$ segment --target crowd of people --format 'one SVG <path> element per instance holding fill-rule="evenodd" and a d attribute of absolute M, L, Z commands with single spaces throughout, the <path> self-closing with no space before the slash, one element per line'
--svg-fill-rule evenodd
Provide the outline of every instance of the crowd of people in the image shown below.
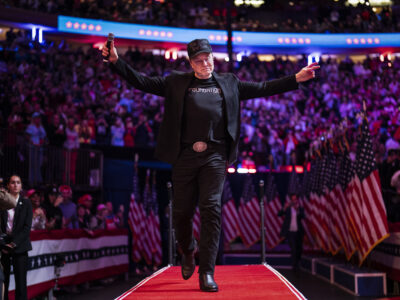
<path fill-rule="evenodd" d="M 163 113 L 163 98 L 143 93 L 129 86 L 109 69 L 102 61 L 98 49 L 70 49 L 63 43 L 64 49 L 54 45 L 42 50 L 21 49 L 17 52 L 3 50 L 0 65 L 0 101 L 2 108 L 0 115 L 0 127 L 25 132 L 30 144 L 39 146 L 47 144 L 68 149 L 76 149 L 83 145 L 111 145 L 117 147 L 153 148 Z M 241 112 L 242 116 L 240 152 L 240 161 L 253 156 L 257 165 L 268 165 L 275 168 L 295 162 L 301 164 L 304 160 L 304 153 L 312 142 L 330 131 L 337 129 L 341 120 L 347 120 L 347 128 L 357 124 L 357 114 L 362 108 L 363 99 L 367 104 L 367 111 L 373 135 L 377 142 L 377 161 L 382 162 L 386 154 L 385 144 L 389 145 L 400 140 L 400 123 L 398 106 L 400 99 L 400 58 L 382 59 L 378 57 L 367 57 L 364 61 L 355 63 L 348 58 L 341 61 L 329 58 L 321 62 L 322 67 L 317 79 L 295 91 L 280 95 L 243 102 Z M 281 56 L 270 62 L 261 61 L 253 54 L 234 64 L 234 72 L 241 80 L 254 81 L 270 80 L 294 73 L 306 64 L 306 56 L 294 62 Z M 149 75 L 165 75 L 174 69 L 184 71 L 191 70 L 185 57 L 174 60 L 135 49 L 129 48 L 123 56 L 134 67 Z M 228 64 L 215 60 L 216 71 L 227 71 Z"/>
<path fill-rule="evenodd" d="M 23 184 L 20 176 L 15 174 L 10 176 L 0 188 L 1 239 L 2 243 L 0 277 L 1 299 L 9 299 L 8 294 L 12 264 L 15 282 L 15 299 L 28 299 L 27 286 L 27 275 L 29 266 L 28 253 L 32 248 L 30 237 L 30 232 L 40 230 L 75 229 L 83 229 L 90 235 L 94 235 L 94 230 L 104 229 L 108 230 L 120 228 L 124 228 L 123 205 L 114 215 L 112 201 L 105 204 L 99 204 L 94 209 L 95 199 L 89 194 L 84 194 L 75 201 L 71 187 L 66 185 L 57 186 L 53 185 L 40 190 L 32 189 L 24 190 L 27 186 Z"/>
<path fill-rule="evenodd" d="M 328 3 L 315 1 L 265 1 L 265 4 L 258 8 L 244 5 L 231 8 L 233 30 L 250 31 L 289 32 L 311 32 L 322 33 L 329 32 L 333 33 L 342 32 L 393 32 L 400 31 L 400 7 L 394 5 L 373 10 L 371 6 L 361 4 L 356 7 L 344 5 L 344 1 Z M 142 0 L 131 1 L 113 0 L 94 1 L 90 0 L 76 1 L 45 1 L 9 0 L 3 2 L 5 6 L 19 7 L 33 11 L 39 11 L 54 14 L 60 14 L 91 18 L 97 18 L 122 22 L 179 27 L 217 29 L 226 29 L 226 1 L 189 1 L 167 0 L 163 1 L 155 0 L 146 1 Z"/>
<path fill-rule="evenodd" d="M 44 190 L 34 189 L 29 189 L 24 195 L 31 200 L 33 214 L 31 230 L 41 230 L 45 229 L 49 230 L 58 229 L 85 229 L 89 234 L 98 229 L 115 229 L 124 227 L 124 210 L 122 206 L 114 215 L 113 203 L 109 202 L 95 206 L 95 201 L 90 194 L 85 194 L 77 199 L 73 200 L 73 193 L 71 187 L 66 185 L 62 185 L 57 188 L 56 186 L 50 186 Z"/>
<path fill-rule="evenodd" d="M 97 49 L 90 48 L 86 52 L 81 49 L 60 49 L 54 46 L 46 50 L 23 50 L 19 52 L 3 52 L 4 59 L 1 63 L 1 87 L 4 92 L 0 97 L 3 109 L 0 115 L 0 127 L 26 132 L 30 145 L 39 146 L 47 144 L 72 150 L 77 149 L 83 144 L 107 145 L 146 148 L 153 148 L 163 111 L 163 99 L 137 91 L 115 77 L 102 62 Z M 291 163 L 291 153 L 295 152 L 300 163 L 309 144 L 330 128 L 334 129 L 338 122 L 346 118 L 350 125 L 355 123 L 357 111 L 361 110 L 362 100 L 367 100 L 369 107 L 375 108 L 368 111 L 374 135 L 379 135 L 380 145 L 387 141 L 399 140 L 397 109 L 399 98 L 399 58 L 393 57 L 391 62 L 377 58 L 368 58 L 363 62 L 354 63 L 348 59 L 338 62 L 333 59 L 325 61 L 318 80 L 297 91 L 266 99 L 251 100 L 243 104 L 242 117 L 242 138 L 241 149 L 243 153 L 262 153 L 257 164 L 269 164 L 271 155 L 275 167 Z M 266 80 L 292 73 L 305 63 L 304 59 L 294 62 L 278 58 L 271 62 L 260 62 L 254 54 L 236 63 L 235 72 L 242 80 Z M 137 49 L 129 49 L 125 54 L 125 59 L 133 63 L 136 68 L 150 75 L 166 75 L 171 69 L 190 70 L 186 59 L 168 60 Z M 379 162 L 385 157 L 385 148 L 377 149 Z M 217 61 L 216 68 L 225 72 L 227 65 Z"/>

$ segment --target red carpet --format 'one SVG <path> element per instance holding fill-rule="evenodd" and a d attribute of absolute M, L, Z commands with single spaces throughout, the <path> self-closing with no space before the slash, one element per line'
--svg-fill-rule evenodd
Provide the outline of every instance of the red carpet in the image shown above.
<path fill-rule="evenodd" d="M 219 292 L 215 293 L 200 292 L 199 287 L 197 271 L 190 279 L 186 281 L 181 278 L 181 272 L 180 267 L 167 267 L 158 271 L 116 299 L 117 300 L 126 300 L 139 299 L 143 300 L 152 299 L 150 300 L 158 299 L 162 300 L 171 299 L 177 300 L 182 299 L 186 300 L 205 299 L 263 299 L 273 299 L 286 300 L 305 299 L 305 297 L 295 288 L 278 272 L 270 266 L 262 265 L 245 265 L 241 266 L 216 266 L 215 279 L 219 286 Z"/>

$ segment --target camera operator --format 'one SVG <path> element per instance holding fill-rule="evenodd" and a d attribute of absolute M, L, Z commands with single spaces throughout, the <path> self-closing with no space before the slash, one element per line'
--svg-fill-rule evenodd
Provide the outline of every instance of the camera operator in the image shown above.
<path fill-rule="evenodd" d="M 13 208 L 17 207 L 16 206 L 16 201 L 12 196 L 12 195 L 7 192 L 3 185 L 3 178 L 0 178 L 0 210 L 5 210 Z"/>
<path fill-rule="evenodd" d="M 2 255 L 1 260 L 4 270 L 4 299 L 8 300 L 8 292 L 11 264 L 12 263 L 14 272 L 15 284 L 15 299 L 22 300 L 27 299 L 27 281 L 28 259 L 28 253 L 32 248 L 30 240 L 30 234 L 32 222 L 32 206 L 30 200 L 21 196 L 22 185 L 21 178 L 17 174 L 10 177 L 7 185 L 9 193 L 16 201 L 16 205 L 15 209 L 11 209 L 0 211 L 1 221 L 1 231 L 7 234 L 7 238 L 6 245 L 2 247 Z"/>
<path fill-rule="evenodd" d="M 3 186 L 3 180 L 4 179 L 0 178 L 0 210 L 5 210 L 13 208 L 17 207 L 16 206 L 16 201 L 12 195 L 7 192 Z M 3 299 L 4 285 L 3 287 L 5 277 L 3 271 L 2 267 L 0 267 L 0 299 Z M 6 242 L 4 238 L 5 234 L 5 233 L 0 232 L 0 247 L 4 246 Z M 1 250 L 0 252 L 0 258 L 1 256 Z"/>

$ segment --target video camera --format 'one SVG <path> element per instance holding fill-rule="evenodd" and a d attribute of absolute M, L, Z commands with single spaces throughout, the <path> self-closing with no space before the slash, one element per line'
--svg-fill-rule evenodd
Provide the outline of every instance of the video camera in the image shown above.
<path fill-rule="evenodd" d="M 3 249 L 9 251 L 7 252 L 12 252 L 13 250 L 14 249 L 6 245 L 10 243 L 10 238 L 7 234 L 3 233 L 0 233 L 0 249 L 3 250 Z"/>

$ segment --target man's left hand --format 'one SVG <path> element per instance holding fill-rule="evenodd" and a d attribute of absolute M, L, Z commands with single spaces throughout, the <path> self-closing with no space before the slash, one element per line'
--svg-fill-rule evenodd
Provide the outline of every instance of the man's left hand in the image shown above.
<path fill-rule="evenodd" d="M 317 62 L 315 62 L 301 69 L 296 75 L 296 80 L 298 83 L 307 81 L 313 78 L 315 78 L 315 70 L 319 69 L 320 67 Z"/>

